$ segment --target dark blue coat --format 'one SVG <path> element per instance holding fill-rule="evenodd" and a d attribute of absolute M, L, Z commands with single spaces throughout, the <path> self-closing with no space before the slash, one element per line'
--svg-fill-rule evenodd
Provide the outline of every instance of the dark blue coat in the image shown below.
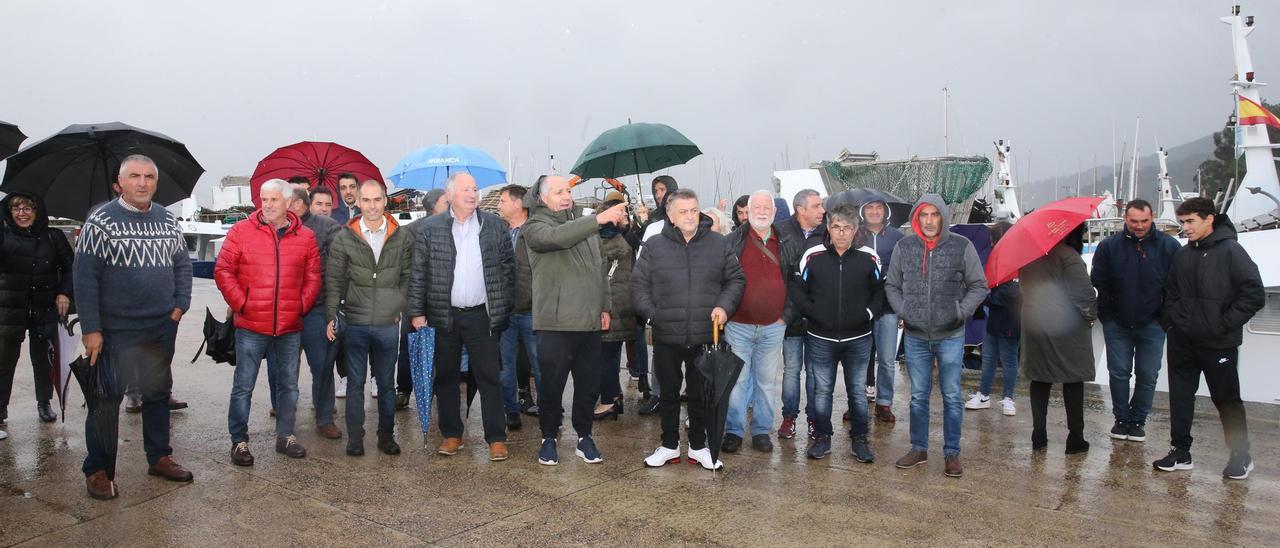
<path fill-rule="evenodd" d="M 999 285 L 991 289 L 983 304 L 987 307 L 986 333 L 1013 339 L 1020 339 L 1021 321 L 1020 317 L 1021 305 L 1021 294 L 1018 280 L 1014 280 Z"/>
<path fill-rule="evenodd" d="M 1163 305 L 1162 290 L 1175 253 L 1181 247 L 1175 238 L 1153 229 L 1146 237 L 1139 239 L 1126 229 L 1121 232 L 1108 237 L 1099 244 L 1092 261 L 1091 282 L 1098 292 L 1098 318 L 1104 321 L 1115 321 L 1127 328 L 1140 327 L 1158 319 Z"/>

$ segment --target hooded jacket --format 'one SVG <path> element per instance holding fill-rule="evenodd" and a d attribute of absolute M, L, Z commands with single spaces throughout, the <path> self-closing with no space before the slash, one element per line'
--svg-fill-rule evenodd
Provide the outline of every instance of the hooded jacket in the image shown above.
<path fill-rule="evenodd" d="M 950 209 L 940 196 L 926 193 L 912 209 L 911 218 L 912 233 L 898 241 L 886 278 L 886 296 L 892 309 L 896 311 L 908 334 L 929 341 L 941 340 L 963 335 L 964 323 L 982 303 L 988 292 L 982 262 L 969 239 L 949 231 Z M 931 242 L 925 238 L 919 222 L 920 209 L 927 204 L 936 207 L 942 216 L 939 236 Z"/>
<path fill-rule="evenodd" d="M 281 237 L 279 229 L 265 222 L 260 209 L 237 223 L 229 230 L 218 256 L 214 271 L 214 279 L 226 302 L 236 312 L 234 322 L 236 327 L 264 335 L 275 336 L 297 332 L 302 329 L 302 318 L 314 305 L 322 287 L 321 266 L 315 236 L 293 212 L 287 212 L 288 224 Z"/>
<path fill-rule="evenodd" d="M 0 229 L 0 338 L 10 339 L 22 337 L 28 327 L 43 323 L 52 323 L 58 320 L 55 302 L 56 296 L 60 294 L 71 297 L 73 292 L 73 279 L 72 268 L 74 253 L 65 235 L 61 230 L 49 228 L 45 205 L 39 196 L 17 192 L 7 195 L 0 203 L 0 221 L 3 225 Z M 14 197 L 25 197 L 33 201 L 36 210 L 33 224 L 27 228 L 18 227 L 10 211 Z"/>
<path fill-rule="evenodd" d="M 1220 349 L 1238 347 L 1242 342 L 1242 328 L 1266 303 L 1265 289 L 1257 266 L 1239 243 L 1235 227 L 1225 214 L 1215 215 L 1213 232 L 1203 239 L 1190 242 L 1176 252 L 1164 286 L 1164 305 L 1161 323 L 1166 330 L 1198 346 Z"/>
<path fill-rule="evenodd" d="M 903 232 L 889 224 L 892 212 L 887 203 L 880 201 L 873 201 L 862 205 L 859 209 L 859 216 L 865 220 L 864 209 L 872 203 L 879 203 L 884 206 L 885 216 L 882 229 L 878 233 L 870 230 L 865 222 L 862 226 L 868 246 L 872 248 L 879 257 L 882 268 L 887 268 L 891 261 L 893 252 L 897 243 L 904 237 Z"/>
<path fill-rule="evenodd" d="M 601 331 L 601 312 L 610 312 L 609 281 L 604 271 L 599 228 L 595 215 L 582 215 L 580 208 L 574 207 L 561 211 L 552 211 L 540 198 L 543 183 L 535 183 L 524 196 L 524 205 L 529 211 L 529 218 L 522 227 L 520 237 L 527 247 L 532 276 L 532 306 L 534 330 L 586 332 Z"/>
<path fill-rule="evenodd" d="M 1136 328 L 1158 320 L 1163 304 L 1163 286 L 1175 254 L 1181 247 L 1173 237 L 1153 228 L 1147 236 L 1138 239 L 1127 229 L 1106 238 L 1098 245 L 1092 260 L 1091 282 L 1098 292 L 1098 317 L 1104 321 L 1115 321 L 1125 328 Z"/>
<path fill-rule="evenodd" d="M 724 236 L 711 230 L 711 219 L 703 214 L 694 237 L 687 243 L 679 229 L 667 222 L 660 233 L 645 242 L 632 273 L 632 297 L 637 313 L 651 322 L 654 340 L 669 345 L 692 346 L 712 343 L 711 311 L 720 306 L 730 318 L 737 308 L 745 288 L 745 277 L 732 249 Z"/>

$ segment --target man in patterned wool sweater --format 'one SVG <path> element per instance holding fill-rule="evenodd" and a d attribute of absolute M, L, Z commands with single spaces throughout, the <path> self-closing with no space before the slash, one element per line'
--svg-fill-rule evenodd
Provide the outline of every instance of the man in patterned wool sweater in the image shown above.
<path fill-rule="evenodd" d="M 155 162 L 142 154 L 124 158 L 118 174 L 121 197 L 95 210 L 86 221 L 77 243 L 74 268 L 74 284 L 85 349 L 92 364 L 113 369 L 117 387 L 134 386 L 142 396 L 143 443 L 149 466 L 148 474 L 172 481 L 189 482 L 194 476 L 171 458 L 169 400 L 171 381 L 170 363 L 173 355 L 178 322 L 191 303 L 192 271 L 187 249 L 175 219 L 164 207 L 152 203 L 159 177 Z M 111 499 L 119 495 L 114 482 L 115 434 L 122 394 L 116 392 L 99 403 L 109 422 L 86 420 L 86 443 L 88 454 L 83 465 L 89 496 L 98 499 Z"/>

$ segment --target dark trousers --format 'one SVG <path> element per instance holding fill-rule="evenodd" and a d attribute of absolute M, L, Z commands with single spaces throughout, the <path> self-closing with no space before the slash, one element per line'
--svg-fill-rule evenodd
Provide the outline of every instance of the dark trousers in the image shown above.
<path fill-rule="evenodd" d="M 38 323 L 27 327 L 29 338 L 28 351 L 33 371 L 37 402 L 46 403 L 51 399 L 53 391 L 49 346 L 52 340 L 56 345 L 56 323 Z M 15 372 L 24 339 L 20 337 L 0 340 L 0 417 L 7 415 L 7 406 L 10 400 Z"/>
<path fill-rule="evenodd" d="M 1047 439 L 1046 423 L 1047 409 L 1052 383 L 1030 381 L 1030 397 L 1033 419 L 1033 441 L 1043 441 Z M 1083 434 L 1084 421 L 1083 416 L 1083 403 L 1084 387 L 1082 382 L 1075 383 L 1063 383 L 1062 388 L 1069 435 L 1078 436 Z"/>
<path fill-rule="evenodd" d="M 662 430 L 662 446 L 671 449 L 678 449 L 680 428 L 680 392 L 682 379 L 686 385 L 687 399 L 689 449 L 694 450 L 706 448 L 705 405 L 703 399 L 703 380 L 693 363 L 701 352 L 701 345 L 687 346 L 673 345 L 654 341 L 652 361 L 660 388 L 659 410 Z"/>
<path fill-rule="evenodd" d="M 589 437 L 592 432 L 594 406 L 598 398 L 599 368 L 601 349 L 601 332 L 537 331 L 537 357 L 541 372 L 541 391 L 538 395 L 539 421 L 543 438 L 557 438 L 563 415 L 563 394 L 568 378 L 572 374 L 574 382 L 571 422 L 578 437 Z"/>
<path fill-rule="evenodd" d="M 1238 348 L 1216 349 L 1198 347 L 1174 331 L 1167 337 L 1167 351 L 1171 428 L 1171 445 L 1176 448 L 1189 451 L 1193 441 L 1191 433 L 1197 391 L 1202 372 L 1209 389 L 1211 399 L 1217 408 L 1223 428 L 1225 440 L 1233 454 L 1247 454 L 1250 449 L 1245 408 L 1241 398 L 1238 371 Z"/>
<path fill-rule="evenodd" d="M 130 386 L 139 393 L 143 404 L 142 408 L 143 444 L 148 463 L 153 465 L 161 458 L 172 454 L 170 443 L 170 411 L 168 404 L 172 383 L 170 365 L 172 360 L 178 323 L 166 318 L 161 325 L 145 330 L 103 330 L 104 346 L 110 365 L 116 371 L 118 386 Z M 86 476 L 105 469 L 110 477 L 114 477 L 112 466 L 118 441 L 118 435 L 104 436 L 100 429 L 117 433 L 119 409 L 124 394 L 118 393 L 98 402 L 110 425 L 95 424 L 92 412 L 86 417 L 86 445 L 88 453 L 81 468 Z"/>
<path fill-rule="evenodd" d="M 345 421 L 347 426 L 348 446 L 355 447 L 362 445 L 365 432 L 365 391 L 366 367 L 370 368 L 373 380 L 377 385 L 380 396 L 377 403 L 378 421 L 377 433 L 381 436 L 391 436 L 394 431 L 395 400 L 392 396 L 394 371 L 396 364 L 399 327 L 393 324 L 385 325 L 349 325 L 343 334 L 348 370 L 348 391 L 345 403 Z"/>
<path fill-rule="evenodd" d="M 460 393 L 462 351 L 464 346 L 469 356 L 469 369 L 478 386 L 486 444 L 506 440 L 505 419 L 500 379 L 500 363 L 499 346 L 501 333 L 490 331 L 490 318 L 484 305 L 472 308 L 452 310 L 452 330 L 436 329 L 434 397 L 437 401 L 438 422 L 442 436 L 461 438 L 463 433 Z"/>
<path fill-rule="evenodd" d="M 396 391 L 405 394 L 412 393 L 413 389 L 413 381 L 410 366 L 410 359 L 408 347 L 408 334 L 412 331 L 411 318 L 407 315 L 403 315 L 401 321 L 399 352 L 396 373 Z"/>
<path fill-rule="evenodd" d="M 603 403 L 612 403 L 623 394 L 619 375 L 620 363 L 624 345 L 623 341 L 601 342 L 599 366 L 599 381 L 598 385 L 599 401 Z"/>
<path fill-rule="evenodd" d="M 516 359 L 517 371 L 517 389 L 526 393 L 530 391 L 530 383 L 532 372 L 531 364 L 528 358 L 524 343 L 521 341 L 517 343 L 517 355 Z"/>

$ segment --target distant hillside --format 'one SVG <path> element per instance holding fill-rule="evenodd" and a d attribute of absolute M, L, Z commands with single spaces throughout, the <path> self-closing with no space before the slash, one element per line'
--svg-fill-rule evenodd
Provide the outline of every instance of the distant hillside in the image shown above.
<path fill-rule="evenodd" d="M 1208 135 L 1194 141 L 1173 147 L 1167 147 L 1169 170 L 1172 183 L 1184 190 L 1194 190 L 1196 171 L 1200 163 L 1210 158 L 1213 151 L 1212 135 Z M 1138 197 L 1154 202 L 1158 188 L 1156 178 L 1159 165 L 1155 153 L 1151 152 L 1141 156 L 1138 166 Z M 1112 188 L 1112 167 L 1108 165 L 1100 165 L 1080 173 L 1082 193 L 1091 194 L 1095 171 L 1097 175 L 1099 194 Z M 1054 194 L 1054 178 L 1036 180 L 1030 186 L 1030 193 L 1025 191 L 1021 194 L 1029 197 L 1028 203 L 1031 207 L 1038 206 L 1053 200 Z M 1077 175 L 1074 171 L 1057 177 L 1059 186 L 1071 184 L 1073 194 Z M 1127 170 L 1123 178 L 1128 179 Z"/>

